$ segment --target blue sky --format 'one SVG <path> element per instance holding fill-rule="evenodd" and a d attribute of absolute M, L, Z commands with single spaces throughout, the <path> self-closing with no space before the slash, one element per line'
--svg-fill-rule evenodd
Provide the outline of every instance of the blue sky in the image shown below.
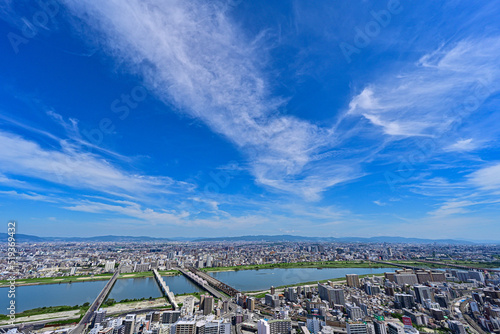
<path fill-rule="evenodd" d="M 5 221 L 17 219 L 20 233 L 48 236 L 92 235 L 211 236 L 258 234 L 289 234 L 313 236 L 395 236 L 500 240 L 500 158 L 499 154 L 500 26 L 500 5 L 493 2 L 325 1 L 256 1 L 128 0 L 97 2 L 89 0 L 37 1 L 4 1 L 1 6 L 0 41 L 0 218 Z"/>

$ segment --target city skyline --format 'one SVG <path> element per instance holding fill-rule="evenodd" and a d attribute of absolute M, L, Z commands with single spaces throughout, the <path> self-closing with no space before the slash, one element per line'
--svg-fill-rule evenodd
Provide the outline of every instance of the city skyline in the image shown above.
<path fill-rule="evenodd" d="M 166 237 L 201 236 L 283 235 L 338 237 L 396 236 L 435 239 L 497 240 L 500 234 L 499 215 L 500 174 L 498 112 L 500 31 L 497 19 L 500 9 L 492 3 L 457 4 L 452 2 L 418 4 L 391 0 L 373 4 L 323 1 L 311 6 L 303 2 L 279 3 L 231 1 L 120 1 L 97 5 L 91 1 L 6 3 L 0 10 L 1 59 L 0 98 L 0 218 L 18 221 L 18 233 L 41 236 L 142 235 Z"/>

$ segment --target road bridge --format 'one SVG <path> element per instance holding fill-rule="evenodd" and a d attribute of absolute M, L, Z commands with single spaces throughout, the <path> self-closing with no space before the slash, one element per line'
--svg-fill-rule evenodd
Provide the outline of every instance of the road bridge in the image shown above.
<path fill-rule="evenodd" d="M 441 270 L 435 269 L 431 269 L 409 265 L 401 264 L 390 262 L 381 261 L 377 260 L 369 260 L 372 262 L 382 264 L 399 267 L 408 269 L 417 270 L 429 270 L 439 272 L 444 272 Z"/>
<path fill-rule="evenodd" d="M 222 292 L 232 297 L 236 296 L 236 295 L 241 292 L 232 287 L 218 280 L 204 272 L 200 270 L 193 267 L 188 267 L 188 270 L 205 280 L 207 281 L 209 285 Z"/>
<path fill-rule="evenodd" d="M 461 269 L 470 270 L 481 271 L 496 272 L 500 272 L 500 270 L 496 269 L 484 268 L 474 267 L 462 265 L 436 261 L 422 260 L 412 260 L 412 261 L 430 264 L 440 265 L 448 267 L 452 267 Z"/>
<path fill-rule="evenodd" d="M 178 305 L 175 300 L 175 295 L 169 289 L 164 280 L 155 268 L 153 271 L 155 279 L 159 286 L 162 292 L 167 298 L 172 306 L 174 310 L 178 309 Z"/>
<path fill-rule="evenodd" d="M 177 268 L 178 272 L 179 271 L 190 280 L 200 287 L 205 290 L 211 294 L 215 297 L 221 299 L 226 299 L 226 296 L 210 285 L 209 282 L 204 279 L 195 273 L 192 272 L 183 268 Z"/>
<path fill-rule="evenodd" d="M 115 272 L 111 278 L 106 284 L 97 297 L 78 324 L 70 333 L 73 334 L 81 334 L 84 332 L 88 325 L 92 320 L 94 316 L 94 312 L 98 310 L 108 295 L 116 281 L 119 276 L 121 267 L 119 267 Z"/>

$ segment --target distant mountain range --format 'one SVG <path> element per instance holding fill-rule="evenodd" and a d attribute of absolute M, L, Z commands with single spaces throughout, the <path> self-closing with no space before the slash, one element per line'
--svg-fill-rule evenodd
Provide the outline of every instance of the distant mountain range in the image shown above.
<path fill-rule="evenodd" d="M 33 243 L 38 242 L 135 242 L 174 241 L 171 239 L 163 238 L 159 238 L 144 236 L 117 236 L 109 235 L 105 236 L 85 237 L 40 237 L 32 235 L 20 234 L 16 234 L 15 238 L 19 242 L 29 242 Z M 8 237 L 7 233 L 0 233 L 0 242 L 7 241 Z"/>
<path fill-rule="evenodd" d="M 194 238 L 181 237 L 163 238 L 143 236 L 116 236 L 112 235 L 89 237 L 40 237 L 32 235 L 20 234 L 16 234 L 16 240 L 19 242 L 37 243 L 42 242 L 155 242 L 178 241 L 205 242 L 222 242 L 224 241 L 231 242 L 319 242 L 356 243 L 398 243 L 421 244 L 457 244 L 500 243 L 495 241 L 479 242 L 451 239 L 430 239 L 412 238 L 383 236 L 366 238 L 358 237 L 343 237 L 339 238 L 329 237 L 311 237 L 288 235 L 255 235 L 232 237 Z M 7 233 L 0 233 L 0 242 L 5 242 L 8 238 Z"/>
<path fill-rule="evenodd" d="M 385 236 L 364 238 L 362 237 L 342 237 L 338 238 L 332 237 L 310 237 L 287 235 L 256 235 L 252 236 L 228 237 L 208 238 L 198 239 L 195 241 L 252 241 L 275 242 L 283 241 L 298 242 L 327 242 L 350 243 L 401 243 L 424 244 L 429 244 L 433 243 L 442 244 L 475 244 L 475 242 L 451 239 L 426 239 L 416 238 L 394 237 Z"/>

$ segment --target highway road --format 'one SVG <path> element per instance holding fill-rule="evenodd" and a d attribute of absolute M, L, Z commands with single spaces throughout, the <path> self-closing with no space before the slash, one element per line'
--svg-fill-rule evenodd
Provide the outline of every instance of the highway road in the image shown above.
<path fill-rule="evenodd" d="M 118 278 L 120 271 L 120 266 L 115 272 L 111 279 L 107 283 L 101 291 L 97 297 L 76 327 L 71 331 L 71 334 L 82 334 L 88 325 L 91 321 L 94 315 L 94 311 L 98 310 Z"/>

